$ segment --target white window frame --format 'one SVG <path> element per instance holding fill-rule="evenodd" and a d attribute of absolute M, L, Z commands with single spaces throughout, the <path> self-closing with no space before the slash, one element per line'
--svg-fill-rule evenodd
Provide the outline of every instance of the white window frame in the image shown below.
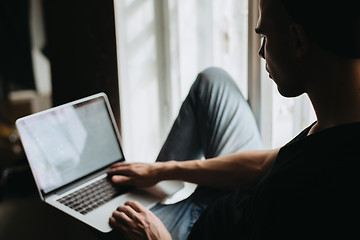
<path fill-rule="evenodd" d="M 150 77 L 156 78 L 159 95 L 155 102 L 160 106 L 155 118 L 158 123 L 153 126 L 157 132 L 156 139 L 160 139 L 153 145 L 159 147 L 164 140 L 178 111 L 184 96 L 184 89 L 189 87 L 179 79 L 187 79 L 191 81 L 195 79 L 194 69 L 189 69 L 191 76 L 184 76 L 184 68 L 181 64 L 183 52 L 178 51 L 182 43 L 177 40 L 182 31 L 181 27 L 177 21 L 178 17 L 184 10 L 180 4 L 186 1 L 172 0 L 144 0 L 140 1 L 122 0 L 114 0 L 116 28 L 117 40 L 119 83 L 122 130 L 122 134 L 124 141 L 125 154 L 129 156 L 130 161 L 153 161 L 156 156 L 156 149 L 151 154 L 139 155 L 137 141 L 132 132 L 136 127 L 134 121 L 136 117 L 132 112 L 131 89 L 130 77 L 128 62 L 129 58 L 126 39 L 127 35 L 126 23 L 128 14 L 125 10 L 125 4 L 130 4 L 132 12 L 137 5 L 152 3 L 154 14 L 152 33 L 155 37 L 156 50 L 153 54 L 157 56 L 156 69 L 156 74 Z M 304 96 L 289 101 L 295 102 L 291 107 L 291 126 L 287 133 L 288 139 L 280 143 L 273 138 L 277 136 L 277 124 L 275 108 L 274 94 L 279 94 L 274 90 L 275 86 L 265 70 L 265 61 L 260 59 L 258 52 L 260 45 L 260 38 L 254 31 L 258 20 L 259 10 L 259 1 L 248 0 L 248 47 L 247 58 L 248 66 L 246 87 L 248 92 L 243 94 L 247 97 L 256 119 L 265 148 L 277 147 L 284 143 L 306 126 L 315 117 L 311 117 L 311 109 L 308 99 Z M 198 24 L 204 26 L 203 32 L 197 32 L 196 41 L 209 47 L 215 47 L 214 37 L 203 39 L 204 33 L 211 36 L 215 35 L 212 21 L 202 25 L 203 20 L 211 21 L 216 7 L 207 0 L 192 0 L 187 3 L 195 5 L 196 13 L 199 17 Z M 204 60 L 194 56 L 196 65 L 204 68 L 212 65 L 211 59 L 218 57 L 212 52 L 203 51 L 200 55 Z"/>

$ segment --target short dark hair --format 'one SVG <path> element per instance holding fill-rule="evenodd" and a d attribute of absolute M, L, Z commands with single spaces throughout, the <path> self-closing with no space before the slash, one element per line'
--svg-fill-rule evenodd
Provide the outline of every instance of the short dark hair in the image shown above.
<path fill-rule="evenodd" d="M 302 26 L 311 39 L 312 39 L 320 46 L 336 55 L 349 58 L 360 58 L 360 0 L 280 0 L 288 13 L 292 18 L 294 22 Z"/>

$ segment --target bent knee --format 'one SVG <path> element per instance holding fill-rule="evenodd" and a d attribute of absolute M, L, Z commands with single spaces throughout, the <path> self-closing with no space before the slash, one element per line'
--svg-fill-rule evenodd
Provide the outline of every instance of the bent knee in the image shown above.
<path fill-rule="evenodd" d="M 215 89 L 223 89 L 221 90 L 228 89 L 235 90 L 235 93 L 236 92 L 240 91 L 237 85 L 231 76 L 224 70 L 220 68 L 216 67 L 209 67 L 199 73 L 195 82 L 195 83 L 199 88 L 200 89 L 212 89 L 212 91 Z"/>

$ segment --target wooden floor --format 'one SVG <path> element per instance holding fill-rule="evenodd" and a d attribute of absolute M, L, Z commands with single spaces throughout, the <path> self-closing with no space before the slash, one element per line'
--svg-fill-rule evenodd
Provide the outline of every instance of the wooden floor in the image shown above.
<path fill-rule="evenodd" d="M 25 197 L 20 197 L 4 199 L 0 204 L 0 239 L 8 240 L 33 239 L 41 240 L 45 239 L 60 240 L 78 240 L 82 239 L 97 240 L 93 231 L 83 224 L 69 217 L 57 210 L 41 202 L 39 196 L 27 196 Z"/>
<path fill-rule="evenodd" d="M 41 201 L 29 172 L 21 172 L 14 174 L 12 181 L 5 187 L 0 188 L 2 192 L 0 196 L 0 240 L 17 240 L 30 239 L 43 240 L 47 239 L 58 240 L 79 240 L 83 239 L 92 240 L 98 240 L 96 232 L 84 224 L 70 217 L 58 210 L 46 204 Z"/>

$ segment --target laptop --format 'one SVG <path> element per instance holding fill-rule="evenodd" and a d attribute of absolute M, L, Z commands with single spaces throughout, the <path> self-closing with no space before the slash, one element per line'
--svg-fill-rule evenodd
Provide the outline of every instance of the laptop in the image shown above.
<path fill-rule="evenodd" d="M 126 161 L 122 150 L 119 132 L 113 116 L 107 96 L 103 92 L 88 97 L 21 118 L 15 122 L 41 199 L 52 206 L 104 233 L 111 231 L 108 220 L 112 213 L 119 205 L 123 205 L 128 200 L 135 200 L 148 208 L 174 194 L 183 187 L 183 183 L 179 181 L 163 181 L 152 187 L 143 189 L 127 187 L 118 187 L 112 184 L 106 172 L 113 163 Z"/>

